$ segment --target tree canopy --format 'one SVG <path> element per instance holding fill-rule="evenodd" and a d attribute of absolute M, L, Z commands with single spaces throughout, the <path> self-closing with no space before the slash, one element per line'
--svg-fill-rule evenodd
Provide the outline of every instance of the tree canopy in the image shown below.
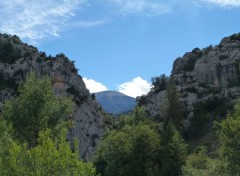
<path fill-rule="evenodd" d="M 159 172 L 159 165 L 157 164 L 160 159 L 159 152 L 160 141 L 160 137 L 158 133 L 146 125 L 141 124 L 136 126 L 124 126 L 121 130 L 117 131 L 115 130 L 111 131 L 103 141 L 97 154 L 95 159 L 95 163 L 97 167 L 98 171 L 100 171 L 102 175 L 109 176 L 115 175 L 116 176 L 124 176 L 129 175 L 136 176 L 157 175 Z"/>
<path fill-rule="evenodd" d="M 45 130 L 49 128 L 53 130 L 60 121 L 64 120 L 65 117 L 71 115 L 73 108 L 73 103 L 70 99 L 62 97 L 63 98 L 58 99 L 55 97 L 50 79 L 46 78 L 38 79 L 35 74 L 31 73 L 28 77 L 26 81 L 18 89 L 19 93 L 18 97 L 13 98 L 5 104 L 3 112 L 2 117 L 10 123 L 11 123 L 14 129 L 14 134 L 17 139 L 27 142 L 29 147 L 34 147 L 37 143 L 38 136 L 39 132 Z"/>
<path fill-rule="evenodd" d="M 41 79 L 37 79 L 35 75 L 31 74 L 25 82 L 19 87 L 19 96 L 10 100 L 5 105 L 0 120 L 0 175 L 21 175 L 32 176 L 51 175 L 56 176 L 60 175 L 73 176 L 95 176 L 95 169 L 92 163 L 85 163 L 79 159 L 78 146 L 76 142 L 73 151 L 68 140 L 66 140 L 67 130 L 67 123 L 63 123 L 64 117 L 72 114 L 73 104 L 71 100 L 63 97 L 59 99 L 55 98 L 50 79 L 46 78 Z"/>

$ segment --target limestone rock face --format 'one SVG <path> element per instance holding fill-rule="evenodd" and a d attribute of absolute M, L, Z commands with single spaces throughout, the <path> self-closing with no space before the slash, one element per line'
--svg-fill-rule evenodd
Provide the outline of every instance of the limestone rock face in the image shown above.
<path fill-rule="evenodd" d="M 57 96 L 67 95 L 73 97 L 75 102 L 75 109 L 73 115 L 74 123 L 74 127 L 69 131 L 68 136 L 69 139 L 77 138 L 81 157 L 85 160 L 90 160 L 104 133 L 103 127 L 104 125 L 103 118 L 98 103 L 92 99 L 82 79 L 78 74 L 73 62 L 69 61 L 67 57 L 63 54 L 60 54 L 55 57 L 47 56 L 43 52 L 39 52 L 36 48 L 23 43 L 20 40 L 17 36 L 9 36 L 1 33 L 0 38 L 0 110 L 2 110 L 5 101 L 13 96 L 16 96 L 16 92 L 18 85 L 22 83 L 26 78 L 30 71 L 34 71 L 38 77 L 48 76 L 52 79 L 54 91 Z M 11 55 L 6 53 L 12 53 Z M 5 52 L 5 50 L 9 51 Z"/>
<path fill-rule="evenodd" d="M 172 71 L 171 76 L 175 81 L 180 94 L 180 99 L 187 114 L 189 118 L 192 113 L 195 102 L 204 102 L 212 98 L 218 97 L 221 98 L 227 98 L 232 101 L 233 101 L 240 97 L 240 34 L 235 34 L 229 37 L 223 38 L 219 45 L 215 46 L 210 46 L 201 50 L 197 48 L 194 49 L 190 52 L 185 53 L 181 58 L 177 58 L 174 62 Z M 151 91 L 144 99 L 144 104 L 145 108 L 149 113 L 150 115 L 158 117 L 162 116 L 164 100 L 164 94 L 166 94 L 166 91 L 162 91 L 158 92 Z"/>

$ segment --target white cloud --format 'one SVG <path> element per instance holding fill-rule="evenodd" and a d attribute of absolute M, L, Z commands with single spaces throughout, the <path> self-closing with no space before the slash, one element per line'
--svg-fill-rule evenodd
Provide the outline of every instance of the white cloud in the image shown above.
<path fill-rule="evenodd" d="M 86 77 L 83 77 L 83 80 L 86 85 L 87 88 L 89 89 L 90 93 L 94 93 L 107 90 L 109 89 L 104 85 L 103 84 L 91 79 L 87 79 Z"/>
<path fill-rule="evenodd" d="M 116 12 L 122 15 L 135 14 L 140 14 L 155 15 L 159 15 L 165 13 L 167 13 L 171 11 L 170 5 L 158 0 L 107 0 L 109 4 L 110 5 L 115 8 Z"/>
<path fill-rule="evenodd" d="M 129 96 L 134 97 L 140 96 L 144 94 L 146 94 L 150 91 L 151 85 L 150 83 L 149 83 L 145 80 L 140 77 L 136 77 L 138 78 L 134 78 L 132 81 L 124 83 L 119 85 L 118 90 L 118 91 L 123 93 Z"/>
<path fill-rule="evenodd" d="M 85 4 L 85 0 L 62 0 L 54 1 L 36 0 L 32 1 L 26 0 L 9 0 L 5 1 L 0 1 L 0 5 L 1 9 L 0 14 L 0 32 L 5 33 L 13 34 L 17 35 L 22 38 L 27 39 L 31 41 L 35 41 L 41 39 L 51 36 L 59 37 L 59 33 L 67 26 L 66 22 L 70 19 L 69 18 L 75 16 L 74 12 L 79 9 L 81 5 Z"/>
<path fill-rule="evenodd" d="M 240 7 L 240 0 L 202 0 L 203 2 L 214 5 L 218 5 L 222 7 Z"/>
<path fill-rule="evenodd" d="M 98 20 L 94 21 L 81 21 L 77 22 L 72 26 L 79 28 L 88 28 L 97 26 L 102 25 L 106 23 L 106 20 Z"/>
<path fill-rule="evenodd" d="M 151 15 L 157 15 L 169 12 L 173 1 L 176 0 L 171 0 L 164 4 L 162 0 L 102 0 L 98 1 L 86 0 L 33 0 L 0 0 L 0 32 L 14 35 L 18 35 L 21 39 L 26 39 L 33 43 L 37 41 L 51 36 L 60 37 L 61 32 L 66 29 L 73 27 L 83 28 L 87 28 L 105 24 L 107 20 L 81 20 L 81 15 L 86 17 L 85 12 L 90 19 L 92 12 L 96 17 L 96 8 L 103 8 L 105 13 L 105 18 L 110 19 L 116 15 L 134 15 L 138 14 Z"/>

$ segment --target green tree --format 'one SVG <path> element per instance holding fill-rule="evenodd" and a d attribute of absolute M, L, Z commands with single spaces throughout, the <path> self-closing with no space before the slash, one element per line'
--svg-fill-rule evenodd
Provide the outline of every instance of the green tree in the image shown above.
<path fill-rule="evenodd" d="M 184 141 L 181 135 L 170 122 L 165 128 L 162 134 L 162 172 L 161 170 L 162 175 L 167 176 L 179 176 L 182 174 L 181 170 L 182 166 L 185 162 L 187 155 L 187 145 Z"/>
<path fill-rule="evenodd" d="M 217 129 L 217 134 L 219 138 L 220 144 L 219 153 L 221 162 L 222 160 L 224 164 L 224 171 L 225 169 L 227 175 L 234 176 L 239 174 L 240 172 L 240 140 L 239 142 L 240 136 L 240 103 L 238 102 L 235 106 L 235 112 L 232 114 L 228 114 L 226 120 L 225 118 L 222 122 L 214 124 L 216 129 Z"/>
<path fill-rule="evenodd" d="M 77 146 L 75 145 L 76 149 L 75 152 L 72 152 L 69 142 L 66 141 L 66 128 L 60 128 L 58 135 L 53 137 L 50 129 L 39 132 L 38 145 L 30 149 L 28 149 L 26 144 L 19 144 L 10 137 L 6 137 L 8 133 L 6 129 L 1 125 L 0 130 L 6 132 L 1 137 L 1 139 L 4 139 L 4 143 L 0 143 L 1 150 L 0 155 L 0 175 L 21 175 L 32 176 L 51 175 L 56 176 L 60 175 L 73 176 L 91 176 L 95 175 L 95 169 L 91 163 L 85 163 L 79 160 L 79 156 Z M 5 124 L 2 118 L 1 120 L 0 124 Z"/>
<path fill-rule="evenodd" d="M 165 125 L 166 127 L 169 123 L 169 122 L 173 124 L 177 129 L 177 130 L 181 130 L 182 128 L 182 122 L 184 118 L 184 113 L 183 108 L 180 102 L 179 101 L 179 93 L 178 93 L 176 85 L 173 79 L 171 78 L 167 86 L 167 104 L 165 108 Z"/>
<path fill-rule="evenodd" d="M 14 63 L 17 60 L 21 58 L 21 50 L 19 48 L 15 47 L 14 47 L 12 43 L 8 41 L 6 42 L 0 41 L 0 61 L 4 63 L 8 63 L 10 64 Z"/>
<path fill-rule="evenodd" d="M 147 119 L 145 110 L 143 106 L 136 106 L 135 109 L 134 109 L 132 114 L 124 115 L 120 116 L 119 121 L 118 127 L 119 129 L 125 126 L 125 125 L 129 125 L 132 126 L 144 123 L 145 123 L 150 119 Z"/>
<path fill-rule="evenodd" d="M 160 157 L 159 153 L 160 147 L 160 138 L 159 134 L 148 126 L 143 124 L 140 124 L 136 126 L 126 126 L 118 131 L 114 130 L 110 132 L 102 142 L 94 160 L 97 168 L 98 172 L 105 176 L 125 176 L 129 175 L 134 176 L 152 176 L 159 175 L 160 163 Z"/>
<path fill-rule="evenodd" d="M 66 98 L 57 99 L 54 94 L 51 83 L 50 79 L 46 78 L 41 79 L 37 79 L 35 74 L 30 74 L 25 83 L 20 86 L 18 91 L 20 95 L 17 97 L 12 99 L 5 104 L 3 112 L 2 117 L 12 124 L 15 133 L 14 134 L 16 138 L 22 141 L 27 142 L 29 147 L 34 147 L 37 143 L 38 136 L 39 132 L 45 130 L 49 128 L 53 130 L 59 122 L 72 113 L 73 108 L 73 104 L 71 100 Z"/>
<path fill-rule="evenodd" d="M 219 161 L 215 160 L 211 158 L 207 155 L 207 150 L 205 146 L 198 146 L 195 151 L 187 157 L 186 164 L 187 165 L 184 165 L 182 169 L 183 171 L 183 175 L 186 176 L 207 176 L 211 175 L 212 176 L 217 175 L 224 175 L 216 170 L 219 170 L 218 165 L 219 167 Z"/>
<path fill-rule="evenodd" d="M 167 78 L 165 74 L 163 74 L 157 77 L 155 77 L 151 79 L 153 87 L 152 86 L 152 90 L 154 90 L 156 92 L 163 91 L 161 90 L 166 90 L 167 84 Z"/>
<path fill-rule="evenodd" d="M 8 140 L 9 142 L 12 138 L 11 135 L 12 131 L 11 126 L 8 125 L 5 120 L 3 120 L 0 116 L 0 166 L 1 166 L 5 163 L 4 158 L 6 158 L 6 155 L 5 155 L 7 147 L 6 147 L 8 143 Z M 0 167 L 0 171 L 2 170 Z M 0 175 L 2 175 L 1 172 Z"/>

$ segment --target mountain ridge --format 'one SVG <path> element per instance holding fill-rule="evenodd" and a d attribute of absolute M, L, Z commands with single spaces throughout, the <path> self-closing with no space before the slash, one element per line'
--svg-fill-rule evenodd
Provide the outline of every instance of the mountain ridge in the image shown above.
<path fill-rule="evenodd" d="M 179 95 L 179 99 L 185 112 L 186 116 L 184 123 L 186 127 L 189 127 L 197 116 L 199 109 L 196 113 L 196 106 L 200 105 L 208 109 L 208 118 L 206 124 L 211 123 L 215 120 L 225 117 L 228 109 L 225 105 L 232 106 L 240 96 L 240 33 L 238 34 L 234 34 L 228 37 L 223 38 L 218 45 L 214 46 L 211 45 L 203 49 L 195 48 L 191 52 L 186 52 L 183 56 L 176 59 L 173 64 L 173 68 L 170 76 L 176 84 Z M 149 114 L 155 118 L 162 119 L 164 115 L 164 106 L 166 98 L 166 86 L 163 90 L 157 91 L 153 89 L 145 96 L 140 97 L 139 100 Z M 222 111 L 218 109 L 216 105 L 223 106 Z"/>
<path fill-rule="evenodd" d="M 131 111 L 135 106 L 135 98 L 128 96 L 120 92 L 116 91 L 111 91 L 107 90 L 109 91 L 105 91 L 94 93 L 97 101 L 98 101 L 106 112 L 116 114 L 123 113 L 129 111 Z"/>

